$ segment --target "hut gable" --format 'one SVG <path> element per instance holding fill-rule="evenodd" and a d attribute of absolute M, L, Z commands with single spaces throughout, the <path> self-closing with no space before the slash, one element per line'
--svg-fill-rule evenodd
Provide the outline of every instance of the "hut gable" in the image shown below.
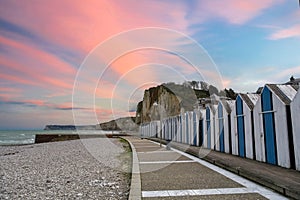
<path fill-rule="evenodd" d="M 218 105 L 216 105 L 208 104 L 206 107 L 206 111 L 207 109 L 208 108 L 212 114 L 212 115 L 216 115 L 215 114 L 218 108 Z"/>
<path fill-rule="evenodd" d="M 257 94 L 252 94 L 249 93 L 245 94 L 239 94 L 242 99 L 247 105 L 250 109 L 251 110 L 253 110 L 256 103 L 259 97 L 259 95 Z"/>
<path fill-rule="evenodd" d="M 222 103 L 223 106 L 227 113 L 230 114 L 231 113 L 233 108 L 235 104 L 235 101 L 233 100 L 221 100 L 220 103 Z"/>
<path fill-rule="evenodd" d="M 289 105 L 295 96 L 297 92 L 294 87 L 293 87 L 289 85 L 282 85 L 270 84 L 266 84 L 266 88 L 267 86 L 272 92 L 278 96 L 278 97 L 285 105 Z"/>

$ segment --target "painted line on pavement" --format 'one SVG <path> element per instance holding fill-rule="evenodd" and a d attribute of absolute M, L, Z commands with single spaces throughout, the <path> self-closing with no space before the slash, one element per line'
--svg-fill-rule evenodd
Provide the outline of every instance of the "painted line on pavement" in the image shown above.
<path fill-rule="evenodd" d="M 154 151 L 140 152 L 136 152 L 139 154 L 144 154 L 157 153 L 176 153 L 176 152 L 168 150 L 164 150 L 166 151 Z"/>
<path fill-rule="evenodd" d="M 218 188 L 216 189 L 200 189 L 180 190 L 172 190 L 152 191 L 142 191 L 142 197 L 167 197 L 186 196 L 194 196 L 213 195 L 218 195 L 227 194 L 225 195 L 232 194 L 239 194 L 256 193 L 256 192 L 249 188 Z"/>
<path fill-rule="evenodd" d="M 181 163 L 188 163 L 197 162 L 193 160 L 181 160 L 179 161 L 156 161 L 142 162 L 138 162 L 141 164 L 166 164 Z"/>
<path fill-rule="evenodd" d="M 135 146 L 136 149 L 141 148 L 156 148 L 158 147 L 153 145 L 151 146 L 146 146 L 140 145 L 142 146 L 137 146 L 135 145 Z"/>

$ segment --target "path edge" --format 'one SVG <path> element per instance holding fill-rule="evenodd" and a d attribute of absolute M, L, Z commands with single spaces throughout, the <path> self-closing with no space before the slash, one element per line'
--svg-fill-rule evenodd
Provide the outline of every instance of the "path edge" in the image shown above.
<path fill-rule="evenodd" d="M 128 137 L 120 137 L 126 140 L 130 145 L 132 150 L 132 167 L 131 182 L 129 196 L 129 200 L 141 200 L 141 180 L 140 175 L 139 162 L 137 154 L 136 149 Z"/>

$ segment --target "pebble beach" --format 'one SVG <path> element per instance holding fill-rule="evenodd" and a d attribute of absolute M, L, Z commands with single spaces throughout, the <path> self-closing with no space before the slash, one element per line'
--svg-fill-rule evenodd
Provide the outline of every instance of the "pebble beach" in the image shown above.
<path fill-rule="evenodd" d="M 0 146 L 0 199 L 128 199 L 130 184 L 130 162 L 131 164 L 130 153 L 126 144 L 117 138 L 110 139 L 106 138 L 91 138 L 87 139 L 75 140 L 47 143 L 17 146 Z"/>

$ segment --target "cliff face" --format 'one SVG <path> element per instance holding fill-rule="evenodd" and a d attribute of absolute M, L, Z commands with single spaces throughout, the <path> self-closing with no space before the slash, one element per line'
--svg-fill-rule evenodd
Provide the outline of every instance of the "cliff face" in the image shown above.
<path fill-rule="evenodd" d="M 45 130 L 119 130 L 130 131 L 134 131 L 138 130 L 138 127 L 136 123 L 135 125 L 135 117 L 123 117 L 125 118 L 121 118 L 114 120 L 95 125 L 78 126 L 70 125 L 46 125 L 44 129 Z"/>
<path fill-rule="evenodd" d="M 135 118 L 129 117 L 123 117 L 125 118 L 121 118 L 107 122 L 99 124 L 96 127 L 96 129 L 100 130 L 115 130 L 134 131 L 138 130 L 138 126 L 135 123 Z"/>
<path fill-rule="evenodd" d="M 145 90 L 144 94 L 143 101 L 139 103 L 137 107 L 136 120 L 137 124 L 142 123 L 149 122 L 155 120 L 159 120 L 160 118 L 164 118 L 170 116 L 174 116 L 180 114 L 181 109 L 188 110 L 193 110 L 194 106 L 197 102 L 197 98 L 194 90 L 189 87 L 172 83 L 167 83 L 169 84 L 165 84 Z"/>

